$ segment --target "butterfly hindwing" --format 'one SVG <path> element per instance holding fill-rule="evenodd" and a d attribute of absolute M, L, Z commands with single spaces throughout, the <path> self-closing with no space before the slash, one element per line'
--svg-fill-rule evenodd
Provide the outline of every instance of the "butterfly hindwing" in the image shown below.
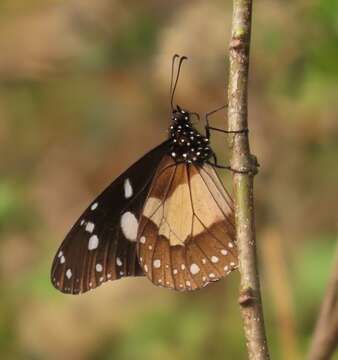
<path fill-rule="evenodd" d="M 178 290 L 194 290 L 205 286 L 211 281 L 215 281 L 223 277 L 237 267 L 237 251 L 235 245 L 235 229 L 232 199 L 226 191 L 212 166 L 206 163 L 200 164 L 177 163 L 169 156 L 165 156 L 160 163 L 152 184 L 140 218 L 138 249 L 139 261 L 145 273 L 154 284 Z"/>
<path fill-rule="evenodd" d="M 54 286 L 62 292 L 74 294 L 85 292 L 98 286 L 108 280 L 114 280 L 126 276 L 135 276 L 144 274 L 138 263 L 136 251 L 136 243 L 138 228 L 138 220 L 157 167 L 167 150 L 169 142 L 165 142 L 151 151 L 132 166 L 120 176 L 98 196 L 84 212 L 70 231 L 61 245 L 54 259 L 51 274 L 51 279 Z"/>

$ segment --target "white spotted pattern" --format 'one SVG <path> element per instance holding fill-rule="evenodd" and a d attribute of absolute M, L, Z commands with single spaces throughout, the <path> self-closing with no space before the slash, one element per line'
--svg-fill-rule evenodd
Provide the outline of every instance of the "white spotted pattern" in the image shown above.
<path fill-rule="evenodd" d="M 212 263 L 217 263 L 219 260 L 220 259 L 216 256 L 212 256 L 211 259 Z"/>
<path fill-rule="evenodd" d="M 93 211 L 93 210 L 97 209 L 98 205 L 98 202 L 94 202 L 96 203 L 93 203 L 90 209 Z"/>
<path fill-rule="evenodd" d="M 65 257 L 62 255 L 60 259 L 60 263 L 62 264 L 65 263 Z"/>
<path fill-rule="evenodd" d="M 93 235 L 89 238 L 88 245 L 88 250 L 90 251 L 94 250 L 98 247 L 99 241 L 99 237 L 98 239 L 97 235 Z"/>
<path fill-rule="evenodd" d="M 103 269 L 102 265 L 98 263 L 98 265 L 97 263 L 95 268 L 97 272 L 102 272 L 103 270 Z"/>
<path fill-rule="evenodd" d="M 121 227 L 123 234 L 126 238 L 127 239 L 131 241 L 136 241 L 138 229 L 138 222 L 134 214 L 130 212 L 126 212 L 122 215 L 121 220 Z"/>
<path fill-rule="evenodd" d="M 156 260 L 155 259 L 153 263 L 154 267 L 155 268 L 160 268 L 161 264 L 161 260 L 157 259 Z"/>
<path fill-rule="evenodd" d="M 86 225 L 85 229 L 87 232 L 92 233 L 94 231 L 95 225 L 94 223 L 90 222 L 89 221 Z"/>
<path fill-rule="evenodd" d="M 126 199 L 131 198 L 133 195 L 133 190 L 130 180 L 127 178 L 124 183 L 124 194 Z"/>
<path fill-rule="evenodd" d="M 118 257 L 117 256 L 116 261 L 117 266 L 122 266 L 123 263 L 122 262 L 120 258 Z"/>
<path fill-rule="evenodd" d="M 198 274 L 200 272 L 200 268 L 197 264 L 193 263 L 190 267 L 190 272 L 194 275 Z"/>
<path fill-rule="evenodd" d="M 71 279 L 72 275 L 72 273 L 71 269 L 68 269 L 66 272 L 66 277 L 69 279 Z"/>
<path fill-rule="evenodd" d="M 142 236 L 140 239 L 140 243 L 145 244 L 146 240 L 145 236 Z"/>
<path fill-rule="evenodd" d="M 226 256 L 228 253 L 229 252 L 225 249 L 222 249 L 221 252 L 222 255 Z"/>

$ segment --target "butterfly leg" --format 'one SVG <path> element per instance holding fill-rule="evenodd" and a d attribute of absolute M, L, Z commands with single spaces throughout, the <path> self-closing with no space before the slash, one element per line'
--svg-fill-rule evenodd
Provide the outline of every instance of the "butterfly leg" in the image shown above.
<path fill-rule="evenodd" d="M 229 165 L 222 165 L 218 163 L 217 158 L 215 153 L 213 153 L 212 156 L 214 162 L 208 161 L 206 162 L 210 165 L 216 168 L 229 170 L 235 173 L 246 174 L 257 174 L 258 170 L 257 169 L 259 166 L 259 164 L 256 157 L 255 156 L 251 156 L 251 162 L 252 166 L 250 168 L 244 169 L 235 169 L 233 168 Z"/>
<path fill-rule="evenodd" d="M 227 105 L 224 105 L 220 107 L 205 114 L 205 124 L 206 136 L 209 140 L 211 135 L 211 130 L 216 131 L 227 134 L 235 134 L 248 133 L 248 129 L 247 128 L 239 130 L 225 130 L 210 126 L 209 121 L 209 117 L 219 111 L 227 107 Z"/>
<path fill-rule="evenodd" d="M 232 170 L 231 167 L 232 166 L 227 166 L 218 164 L 218 162 L 216 154 L 213 151 L 212 156 L 213 162 L 209 161 L 207 161 L 208 164 L 214 167 L 222 169 Z"/>

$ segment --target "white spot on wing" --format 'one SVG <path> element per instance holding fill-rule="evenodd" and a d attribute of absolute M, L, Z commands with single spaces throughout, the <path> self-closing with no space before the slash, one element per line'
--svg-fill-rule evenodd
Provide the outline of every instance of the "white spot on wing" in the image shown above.
<path fill-rule="evenodd" d="M 140 243 L 145 244 L 146 240 L 145 236 L 142 236 L 140 239 Z"/>
<path fill-rule="evenodd" d="M 138 229 L 138 222 L 134 214 L 130 212 L 126 212 L 122 215 L 121 220 L 121 227 L 123 234 L 128 240 L 132 241 L 136 241 Z"/>
<path fill-rule="evenodd" d="M 226 256 L 228 253 L 229 252 L 225 249 L 222 249 L 221 252 L 222 255 Z"/>
<path fill-rule="evenodd" d="M 124 194 L 126 199 L 127 199 L 133 196 L 133 190 L 130 180 L 127 178 L 124 183 Z"/>
<path fill-rule="evenodd" d="M 58 255 L 58 259 L 59 258 L 63 256 L 63 252 L 61 250 Z"/>
<path fill-rule="evenodd" d="M 96 267 L 95 267 L 97 272 L 102 272 L 103 270 L 103 269 L 102 265 L 98 263 L 97 265 L 96 263 Z"/>
<path fill-rule="evenodd" d="M 116 261 L 117 266 L 122 266 L 122 262 L 120 258 L 118 257 L 117 256 Z"/>
<path fill-rule="evenodd" d="M 96 236 L 98 235 L 93 235 L 89 238 L 88 245 L 88 249 L 89 251 L 94 250 L 98 247 L 99 241 L 98 237 Z"/>
<path fill-rule="evenodd" d="M 160 268 L 161 264 L 161 260 L 157 259 L 156 260 L 155 259 L 153 263 L 154 267 L 155 268 Z"/>
<path fill-rule="evenodd" d="M 92 204 L 90 209 L 93 210 L 95 210 L 98 206 L 98 202 L 96 202 Z"/>
<path fill-rule="evenodd" d="M 86 231 L 90 233 L 92 233 L 94 231 L 95 225 L 94 223 L 90 222 L 88 222 L 85 228 Z"/>
<path fill-rule="evenodd" d="M 197 264 L 193 263 L 190 267 L 190 272 L 194 275 L 198 274 L 200 270 L 199 266 Z"/>
<path fill-rule="evenodd" d="M 212 263 L 217 263 L 219 260 L 220 259 L 216 256 L 212 256 L 211 259 Z"/>
<path fill-rule="evenodd" d="M 72 275 L 72 273 L 71 269 L 68 269 L 66 272 L 66 277 L 69 279 L 71 279 Z"/>
<path fill-rule="evenodd" d="M 63 256 L 61 256 L 60 261 L 61 264 L 65 263 L 65 257 Z"/>

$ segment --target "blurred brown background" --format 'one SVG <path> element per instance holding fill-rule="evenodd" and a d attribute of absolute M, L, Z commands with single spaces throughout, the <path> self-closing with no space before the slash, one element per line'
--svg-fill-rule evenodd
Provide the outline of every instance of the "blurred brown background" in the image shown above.
<path fill-rule="evenodd" d="M 239 276 L 235 273 L 225 280 L 192 294 L 179 294 L 152 286 L 146 279 L 129 279 L 107 284 L 88 294 L 77 297 L 65 296 L 55 290 L 49 282 L 50 265 L 57 247 L 79 214 L 98 192 L 135 160 L 166 137 L 168 122 L 170 61 L 174 53 L 186 54 L 190 59 L 184 66 L 176 99 L 183 107 L 203 113 L 225 103 L 226 59 L 231 17 L 231 1 L 207 1 L 29 0 L 1 0 L 0 5 L 0 242 L 0 355 L 1 359 L 162 359 L 246 359 L 245 344 L 237 301 Z M 273 359 L 302 359 L 307 349 L 332 261 L 337 236 L 338 194 L 338 104 L 338 4 L 335 0 L 261 1 L 255 3 L 252 44 L 250 96 L 250 137 L 253 153 L 257 155 L 261 166 L 256 182 L 257 230 L 267 331 Z M 228 158 L 223 137 L 215 137 L 214 146 L 225 163 Z M 221 112 L 213 120 L 216 126 L 226 126 L 225 116 Z M 225 182 L 230 184 L 230 174 L 222 172 Z"/>

